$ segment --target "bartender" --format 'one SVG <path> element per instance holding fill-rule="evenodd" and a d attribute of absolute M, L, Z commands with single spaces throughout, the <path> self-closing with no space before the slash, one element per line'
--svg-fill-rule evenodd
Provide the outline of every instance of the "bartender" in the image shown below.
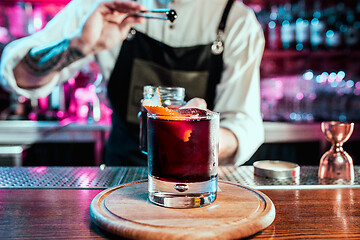
<path fill-rule="evenodd" d="M 73 0 L 61 11 L 40 31 L 30 36 L 11 42 L 5 49 L 2 56 L 0 69 L 2 82 L 8 88 L 28 98 L 36 98 L 48 95 L 54 87 L 74 76 L 83 66 L 91 61 L 97 61 L 108 84 L 108 95 L 113 112 L 112 117 L 112 130 L 105 148 L 105 164 L 110 165 L 146 165 L 146 156 L 140 153 L 138 141 L 139 121 L 136 115 L 139 109 L 142 88 L 146 85 L 180 86 L 185 88 L 189 107 L 207 108 L 220 113 L 219 164 L 231 164 L 240 165 L 248 160 L 264 140 L 264 132 L 260 109 L 259 68 L 264 47 L 264 39 L 262 30 L 252 10 L 239 1 L 229 0 L 187 0 L 121 1 Z M 155 19 L 147 19 L 137 12 L 151 8 L 155 9 L 164 7 L 176 10 L 177 16 L 174 22 Z"/>

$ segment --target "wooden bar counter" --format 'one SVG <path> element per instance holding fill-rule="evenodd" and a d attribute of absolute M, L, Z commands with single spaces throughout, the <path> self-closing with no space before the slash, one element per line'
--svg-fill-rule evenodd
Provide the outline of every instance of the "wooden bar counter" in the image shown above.
<path fill-rule="evenodd" d="M 20 183 L 24 186 L 10 187 L 11 183 L 6 184 L 5 177 L 18 168 L 0 168 L 1 177 L 0 194 L 0 239 L 113 239 L 117 237 L 100 230 L 91 220 L 89 214 L 89 206 L 93 198 L 105 188 L 90 187 L 71 187 L 67 186 L 29 187 L 24 183 Z M 360 187 L 356 185 L 341 185 L 311 186 L 260 186 L 256 189 L 267 195 L 274 203 L 276 210 L 276 216 L 274 222 L 266 229 L 250 237 L 252 239 L 360 239 Z M 147 171 L 143 169 L 141 174 L 134 176 L 134 171 L 123 171 L 121 182 L 134 180 L 131 178 L 142 178 Z M 45 172 L 50 169 L 44 168 L 20 168 L 21 173 L 17 172 L 19 179 L 24 172 L 32 173 Z M 54 170 L 64 173 L 69 170 L 66 168 L 58 168 Z M 88 171 L 88 182 L 92 176 L 93 171 Z M 78 177 L 82 178 L 81 172 L 77 171 Z M 117 174 L 122 170 L 117 169 Z"/>

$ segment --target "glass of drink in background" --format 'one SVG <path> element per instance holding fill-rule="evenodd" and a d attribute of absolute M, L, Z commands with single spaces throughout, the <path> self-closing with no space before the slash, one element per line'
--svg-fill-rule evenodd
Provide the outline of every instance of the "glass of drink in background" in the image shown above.
<path fill-rule="evenodd" d="M 184 99 L 185 99 L 185 88 L 181 87 L 170 87 L 162 86 L 158 87 L 152 86 L 144 86 L 143 91 L 143 97 L 142 102 L 144 99 L 148 99 L 152 98 L 157 88 L 159 89 L 160 94 L 162 101 L 162 105 L 169 108 L 174 109 L 180 108 L 182 106 L 186 103 Z M 140 122 L 139 141 L 140 145 L 139 147 L 141 151 L 145 154 L 147 154 L 147 111 L 141 103 L 141 108 L 139 114 Z"/>
<path fill-rule="evenodd" d="M 177 208 L 190 208 L 206 206 L 210 204 L 216 199 L 217 189 L 217 180 L 218 158 L 219 113 L 197 109 L 178 109 L 179 115 L 172 116 L 166 115 L 167 116 L 148 113 L 148 176 L 149 181 L 148 188 L 149 200 L 156 204 L 166 207 Z"/>

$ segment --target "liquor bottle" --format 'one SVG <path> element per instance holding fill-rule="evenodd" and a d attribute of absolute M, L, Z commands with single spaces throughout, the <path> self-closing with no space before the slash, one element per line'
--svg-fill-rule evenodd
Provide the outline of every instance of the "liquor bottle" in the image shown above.
<path fill-rule="evenodd" d="M 353 9 L 349 8 L 351 9 L 347 9 L 346 20 L 346 30 L 344 34 L 344 42 L 346 46 L 346 48 L 351 49 L 355 49 L 359 41 L 359 27 L 357 28 L 355 23 L 355 15 Z"/>
<path fill-rule="evenodd" d="M 281 24 L 281 36 L 282 48 L 285 49 L 294 49 L 295 47 L 295 22 L 293 21 L 293 17 L 291 11 L 291 4 L 290 2 L 286 2 L 281 8 L 279 8 L 280 15 L 284 16 L 283 17 L 283 20 Z"/>
<path fill-rule="evenodd" d="M 308 20 L 307 19 L 306 9 L 305 0 L 300 0 L 298 3 L 298 18 L 296 19 L 295 28 L 296 49 L 299 51 L 309 48 L 310 42 L 310 24 Z"/>
<path fill-rule="evenodd" d="M 269 21 L 269 9 L 265 6 L 264 6 L 259 10 L 257 12 L 255 7 L 254 10 L 256 14 L 256 16 L 264 32 L 264 36 L 267 36 L 267 25 Z"/>
<path fill-rule="evenodd" d="M 348 39 L 349 43 L 350 44 L 352 49 L 360 49 L 360 1 L 356 1 L 355 12 L 354 16 L 354 20 L 350 28 L 351 28 L 350 32 L 348 37 L 351 39 Z"/>
<path fill-rule="evenodd" d="M 342 23 L 342 18 L 341 16 L 344 10 L 344 6 L 346 6 L 342 3 L 339 3 L 334 7 L 329 8 L 327 20 L 326 38 L 325 42 L 328 49 L 338 49 L 342 47 L 343 43 L 342 33 L 341 29 Z"/>
<path fill-rule="evenodd" d="M 268 24 L 267 25 L 267 48 L 273 50 L 277 50 L 281 49 L 282 46 L 281 41 L 281 25 L 279 19 L 278 7 L 276 5 L 272 5 L 271 7 L 270 16 L 270 20 Z"/>
<path fill-rule="evenodd" d="M 321 10 L 321 2 L 318 0 L 314 2 L 314 6 L 313 17 L 310 23 L 310 39 L 311 49 L 314 50 L 318 50 L 324 48 L 325 38 L 325 23 L 322 11 Z"/>

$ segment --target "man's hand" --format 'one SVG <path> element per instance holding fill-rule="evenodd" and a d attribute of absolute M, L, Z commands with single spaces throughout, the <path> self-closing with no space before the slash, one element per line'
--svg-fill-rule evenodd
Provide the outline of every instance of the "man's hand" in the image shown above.
<path fill-rule="evenodd" d="M 14 75 L 18 86 L 25 89 L 31 89 L 40 87 L 50 82 L 57 72 L 61 71 L 65 67 L 85 56 L 89 54 L 96 53 L 102 50 L 114 48 L 118 43 L 126 38 L 131 27 L 136 23 L 142 23 L 146 20 L 141 16 L 136 16 L 132 13 L 144 9 L 142 6 L 132 1 L 124 2 L 116 0 L 109 2 L 101 3 L 91 13 L 82 27 L 81 36 L 70 39 L 64 39 L 49 46 L 38 47 L 30 50 L 14 69 Z"/>
<path fill-rule="evenodd" d="M 92 54 L 106 49 L 110 49 L 116 46 L 119 42 L 124 40 L 127 36 L 130 29 L 136 23 L 144 23 L 145 19 L 139 16 L 135 16 L 133 13 L 144 9 L 144 7 L 132 1 L 125 2 L 116 0 L 115 1 L 107 2 L 99 4 L 97 8 L 92 12 L 82 27 L 81 36 L 78 38 L 72 39 L 71 45 L 81 50 L 84 55 Z"/>
<path fill-rule="evenodd" d="M 233 157 L 238 147 L 238 142 L 236 137 L 233 132 L 228 129 L 220 127 L 219 136 L 219 165 L 232 164 L 234 164 L 234 160 Z M 201 98 L 194 98 L 190 100 L 181 108 L 197 108 L 205 110 L 209 110 L 207 108 L 207 104 L 205 100 Z"/>
<path fill-rule="evenodd" d="M 201 98 L 194 98 L 190 100 L 183 106 L 180 108 L 198 108 L 204 110 L 208 110 L 207 108 L 207 104 L 205 100 Z"/>

